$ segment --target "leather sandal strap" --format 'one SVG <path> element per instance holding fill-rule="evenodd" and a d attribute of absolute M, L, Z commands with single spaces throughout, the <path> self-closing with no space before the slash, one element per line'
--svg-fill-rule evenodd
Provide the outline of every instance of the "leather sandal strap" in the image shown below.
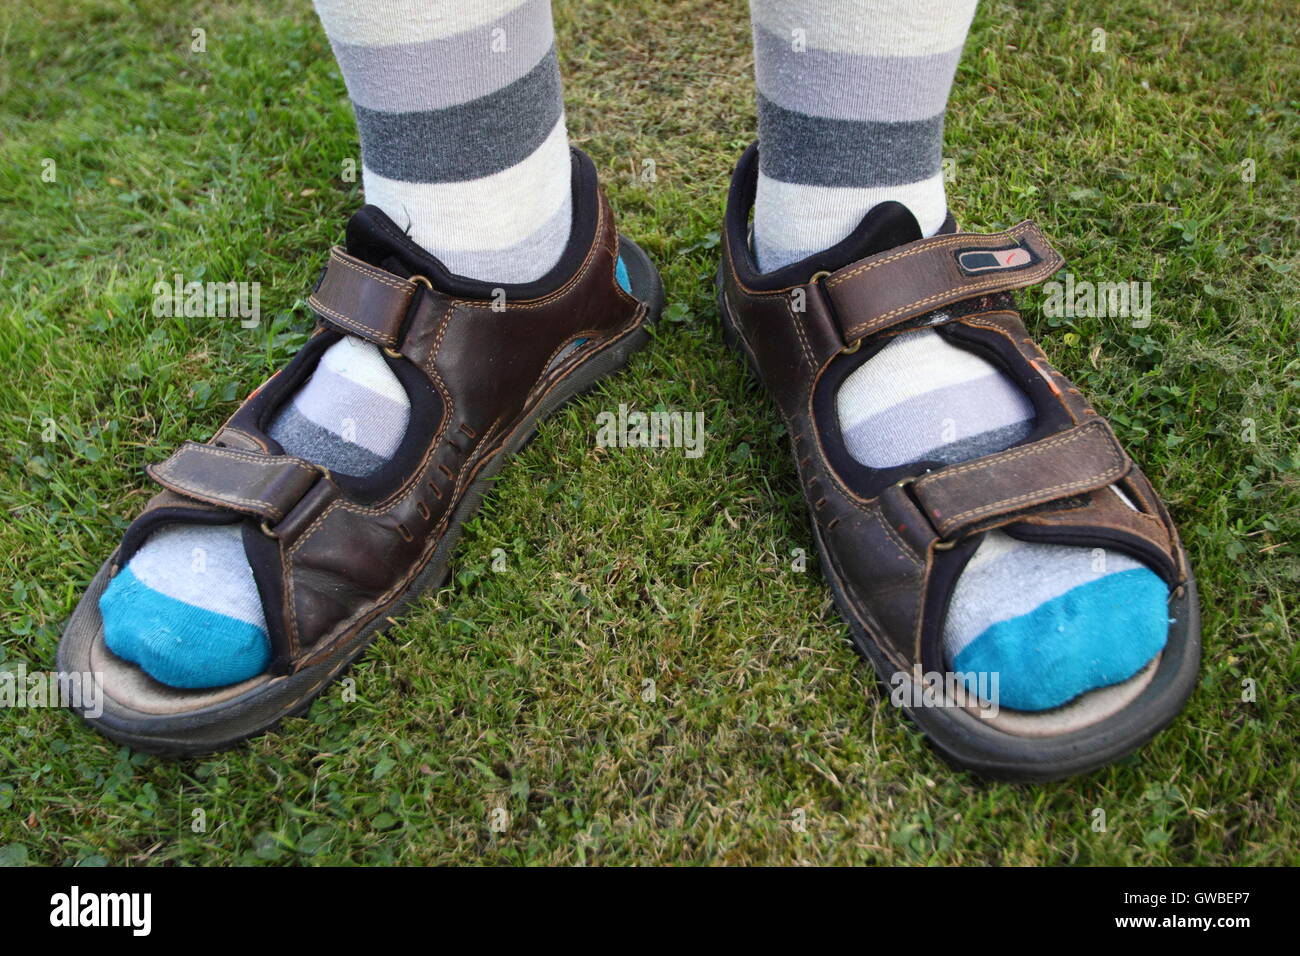
<path fill-rule="evenodd" d="M 1031 221 L 1025 221 L 1006 231 L 992 234 L 957 233 L 918 240 L 859 261 L 826 276 L 822 284 L 847 346 L 867 336 L 959 301 L 985 294 L 1003 292 L 1036 284 L 1057 271 L 1065 262 Z"/>
<path fill-rule="evenodd" d="M 1105 420 L 1097 418 L 1045 438 L 972 461 L 934 471 L 915 480 L 911 490 L 922 509 L 942 538 L 951 538 L 964 529 L 991 519 L 1108 486 L 1127 474 L 1132 464 Z"/>
<path fill-rule="evenodd" d="M 369 264 L 350 255 L 340 247 L 333 247 L 324 275 L 307 302 L 326 325 L 386 348 L 395 349 L 412 299 L 420 283 L 415 280 L 404 279 Z"/>
<path fill-rule="evenodd" d="M 171 457 L 160 463 L 148 466 L 145 471 L 162 486 L 185 497 L 275 522 L 284 517 L 327 472 L 308 462 L 288 455 L 270 456 L 187 441 Z"/>

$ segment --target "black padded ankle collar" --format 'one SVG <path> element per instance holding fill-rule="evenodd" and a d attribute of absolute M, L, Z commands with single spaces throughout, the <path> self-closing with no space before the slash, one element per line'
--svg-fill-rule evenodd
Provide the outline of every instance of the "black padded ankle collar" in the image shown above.
<path fill-rule="evenodd" d="M 510 300 L 538 298 L 556 290 L 577 271 L 590 249 L 597 226 L 599 210 L 597 175 L 591 160 L 579 149 L 571 147 L 573 223 L 565 250 L 554 267 L 539 279 L 526 283 L 497 283 L 464 277 L 450 272 L 442 262 L 419 246 L 383 211 L 372 205 L 366 205 L 353 215 L 346 228 L 346 246 L 349 254 L 401 276 L 423 275 L 440 291 L 453 296 L 472 299 L 489 299 L 501 288 Z"/>

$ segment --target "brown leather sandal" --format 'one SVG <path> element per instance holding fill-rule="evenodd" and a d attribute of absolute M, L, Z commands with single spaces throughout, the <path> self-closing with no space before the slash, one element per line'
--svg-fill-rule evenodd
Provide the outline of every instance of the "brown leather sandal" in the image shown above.
<path fill-rule="evenodd" d="M 749 358 L 772 394 L 787 424 L 825 575 L 857 646 L 941 753 L 960 766 L 1005 779 L 1047 780 L 1087 771 L 1135 750 L 1173 720 L 1193 689 L 1200 657 L 1199 619 L 1195 584 L 1173 522 L 1148 481 L 1122 449 L 1108 424 L 1049 362 L 1025 329 L 1009 291 L 1041 282 L 1063 264 L 1032 222 L 991 236 L 956 232 L 951 217 L 940 235 L 923 240 L 911 214 L 898 203 L 881 204 L 868 215 L 855 233 L 828 251 L 774 272 L 759 274 L 746 237 L 757 177 L 757 149 L 751 146 L 736 168 L 727 209 L 718 298 L 725 336 Z M 1053 711 L 998 713 L 949 682 L 937 687 L 927 675 L 944 674 L 942 627 L 956 581 L 986 532 L 995 529 L 1018 539 L 1111 549 L 1140 560 L 1162 577 L 1170 589 L 1168 641 L 1157 659 L 1124 684 L 1094 690 Z M 833 400 L 840 381 L 896 335 L 923 326 L 995 363 L 1024 390 L 1037 410 L 1036 429 L 1021 445 L 956 465 L 915 463 L 890 469 L 867 469 L 845 451 Z"/>
<path fill-rule="evenodd" d="M 573 150 L 574 226 L 569 244 L 556 268 L 535 283 L 494 287 L 450 274 L 374 207 L 365 207 L 348 223 L 347 250 L 336 248 L 309 302 L 321 320 L 309 343 L 239 409 L 207 444 L 189 443 L 147 472 L 164 490 L 154 498 L 95 577 L 67 625 L 57 654 L 63 672 L 98 674 L 103 684 L 103 712 L 82 714 L 110 738 L 141 750 L 173 756 L 217 750 L 266 729 L 307 706 L 413 598 L 441 584 L 459 532 L 500 467 L 531 436 L 539 419 L 623 364 L 649 339 L 646 328 L 661 312 L 664 290 L 646 253 L 618 233 L 588 157 Z M 268 671 L 242 683 L 209 690 L 182 690 L 162 685 L 106 648 L 98 604 L 107 582 L 157 528 L 172 522 L 242 523 L 244 544 L 264 607 L 274 659 Z M 311 373 L 321 353 L 345 334 L 377 344 L 412 400 L 409 429 L 394 458 L 378 473 L 362 478 L 337 475 L 287 454 L 265 433 L 269 417 Z"/>

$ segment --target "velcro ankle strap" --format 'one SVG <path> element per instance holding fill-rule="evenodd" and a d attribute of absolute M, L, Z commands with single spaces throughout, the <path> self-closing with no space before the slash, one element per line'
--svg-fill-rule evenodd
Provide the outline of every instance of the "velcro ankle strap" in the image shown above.
<path fill-rule="evenodd" d="M 1110 485 L 1127 473 L 1131 463 L 1105 420 L 1097 418 L 1034 442 L 927 474 L 914 480 L 911 492 L 941 538 L 952 538 L 960 531 L 987 520 Z"/>
<path fill-rule="evenodd" d="M 420 284 L 417 280 L 404 279 L 355 258 L 339 247 L 333 247 L 324 275 L 308 301 L 309 306 L 317 313 L 325 324 L 388 349 L 396 348 L 411 301 Z"/>
<path fill-rule="evenodd" d="M 145 471 L 163 487 L 189 498 L 274 522 L 284 517 L 326 472 L 321 468 L 301 459 L 285 455 L 272 456 L 186 441 L 171 457 L 160 463 L 148 466 Z"/>
<path fill-rule="evenodd" d="M 1007 291 L 1036 284 L 1057 271 L 1065 262 L 1031 221 L 1025 221 L 1004 232 L 991 234 L 958 233 L 918 240 L 859 261 L 826 276 L 822 285 L 847 346 L 869 335 L 937 309 L 980 295 Z"/>

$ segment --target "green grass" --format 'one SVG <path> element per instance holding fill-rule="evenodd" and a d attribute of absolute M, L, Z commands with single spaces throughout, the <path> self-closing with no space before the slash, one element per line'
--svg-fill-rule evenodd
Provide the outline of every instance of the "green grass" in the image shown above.
<path fill-rule="evenodd" d="M 662 264 L 672 310 L 632 368 L 558 414 L 505 473 L 459 548 L 450 583 L 377 643 L 354 671 L 356 700 L 331 689 L 309 714 L 238 750 L 193 762 L 169 763 L 112 746 L 62 710 L 15 710 L 0 716 L 0 861 L 58 864 L 365 863 L 868 863 L 1293 864 L 1297 862 L 1297 604 L 1300 579 L 1297 267 L 1300 152 L 1293 8 L 1284 0 L 1222 4 L 1121 0 L 1099 14 L 1077 3 L 982 3 L 957 81 L 947 129 L 951 202 L 965 226 L 989 231 L 1031 216 L 1054 238 L 1078 278 L 1152 280 L 1154 321 L 1142 330 L 1116 319 L 1043 320 L 1040 293 L 1027 294 L 1028 320 L 1051 357 L 1091 394 L 1170 502 L 1199 574 L 1204 614 L 1204 676 L 1183 717 L 1136 756 L 1082 779 L 1038 787 L 988 784 L 945 766 L 887 700 L 854 653 L 815 566 L 793 571 L 791 550 L 812 547 L 792 464 L 771 403 L 720 341 L 710 287 L 727 172 L 754 132 L 748 21 L 739 1 L 566 3 L 557 9 L 571 135 L 600 167 L 623 227 Z M 357 150 L 349 106 L 323 34 L 306 1 L 136 5 L 120 0 L 66 0 L 0 12 L 0 419 L 1 665 L 51 669 L 60 628 L 95 569 L 151 492 L 141 470 L 186 438 L 203 439 L 304 340 L 311 322 L 302 300 L 361 192 L 339 172 Z M 709 435 L 705 455 L 595 448 L 596 415 L 620 404 L 704 411 Z M 245 331 L 232 319 L 153 319 L 151 285 L 171 274 L 262 283 L 263 326 Z M 207 29 L 207 53 L 189 52 L 193 27 Z M 1094 27 L 1107 30 L 1107 52 L 1089 50 Z M 510 815 L 504 833 L 489 826 L 495 808 Z M 631 180 L 653 158 L 657 182 Z M 1094 808 L 1106 810 L 1107 831 L 1093 832 Z M 56 161 L 57 181 L 42 181 L 44 158 Z M 1242 160 L 1255 160 L 1255 182 L 1241 179 Z"/>

